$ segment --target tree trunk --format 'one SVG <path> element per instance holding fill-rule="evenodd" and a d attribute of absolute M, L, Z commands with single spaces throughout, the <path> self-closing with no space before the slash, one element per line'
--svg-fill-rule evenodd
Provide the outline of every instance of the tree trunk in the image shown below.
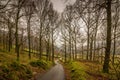
<path fill-rule="evenodd" d="M 98 46 L 97 55 L 98 53 L 97 58 L 98 63 L 100 60 L 100 45 L 98 41 Z"/>
<path fill-rule="evenodd" d="M 97 18 L 96 24 L 96 28 L 94 38 L 94 48 L 93 57 L 93 61 L 95 61 L 96 51 L 96 38 L 98 25 L 98 20 Z"/>
<path fill-rule="evenodd" d="M 54 62 L 54 45 L 53 34 L 53 29 L 52 32 L 52 38 L 51 36 L 52 40 L 52 62 Z"/>
<path fill-rule="evenodd" d="M 75 56 L 74 49 L 74 42 L 72 40 L 71 44 L 72 42 L 71 46 L 72 50 L 72 55 L 71 55 L 73 59 L 74 60 L 75 60 Z"/>
<path fill-rule="evenodd" d="M 30 16 L 27 23 L 27 27 L 28 37 L 28 41 L 29 53 L 28 51 L 29 55 L 29 59 L 31 59 L 31 43 L 30 30 L 31 30 L 30 27 L 30 18 L 31 18 Z"/>
<path fill-rule="evenodd" d="M 75 34 L 75 60 L 77 60 L 77 45 L 76 44 L 77 42 L 76 39 L 77 41 L 76 36 L 76 32 Z"/>
<path fill-rule="evenodd" d="M 71 59 L 71 31 L 69 31 L 69 51 L 70 61 Z"/>
<path fill-rule="evenodd" d="M 91 37 L 90 49 L 90 60 L 92 60 L 92 57 L 93 53 L 92 55 L 93 43 L 93 37 Z"/>
<path fill-rule="evenodd" d="M 89 55 L 89 29 L 88 27 L 87 39 L 87 53 L 86 58 L 88 61 Z"/>
<path fill-rule="evenodd" d="M 107 0 L 107 4 L 106 2 L 107 8 L 106 7 L 107 11 L 107 33 L 106 46 L 105 56 L 103 68 L 103 72 L 108 73 L 109 73 L 109 66 L 110 56 L 111 42 L 111 0 Z"/>
<path fill-rule="evenodd" d="M 67 56 L 66 45 L 66 40 L 64 41 L 65 49 L 65 63 L 67 60 Z"/>
<path fill-rule="evenodd" d="M 116 27 L 115 25 L 114 34 L 114 42 L 113 45 L 114 43 L 113 51 L 112 62 L 114 65 L 114 59 L 116 52 Z"/>
<path fill-rule="evenodd" d="M 40 34 L 39 41 L 39 59 L 43 58 L 42 57 L 42 36 Z"/>
<path fill-rule="evenodd" d="M 9 42 L 8 46 L 8 50 L 10 53 L 12 46 L 12 38 L 11 34 L 12 36 L 12 31 L 11 26 L 9 20 L 8 21 L 8 26 L 9 32 L 8 30 L 9 35 L 9 39 L 8 43 Z"/>
<path fill-rule="evenodd" d="M 93 52 L 93 61 L 95 61 L 95 57 L 96 57 L 96 38 L 94 39 L 94 52 Z M 96 37 L 96 36 L 95 36 Z"/>
<path fill-rule="evenodd" d="M 3 37 L 2 41 L 3 45 L 3 49 L 5 49 L 5 44 L 6 36 L 5 38 L 5 33 L 4 30 L 2 35 Z M 5 27 L 4 25 L 4 29 L 5 31 Z"/>
<path fill-rule="evenodd" d="M 15 45 L 16 47 L 15 48 L 16 54 L 17 52 L 17 59 L 19 62 L 19 45 L 18 32 L 18 21 L 19 17 L 20 9 L 18 8 L 16 16 L 16 20 L 15 25 L 16 29 L 15 36 L 15 42 L 16 40 Z"/>
<path fill-rule="evenodd" d="M 46 47 L 46 51 L 47 57 L 46 55 L 47 59 L 47 60 L 51 60 L 49 59 L 50 57 L 50 38 L 49 40 L 48 38 Z"/>
<path fill-rule="evenodd" d="M 44 23 L 40 22 L 40 28 L 39 41 L 39 59 L 43 58 L 42 57 L 42 28 L 43 24 Z"/>
<path fill-rule="evenodd" d="M 84 54 L 83 56 L 84 53 L 83 48 L 83 44 L 82 42 L 82 59 L 84 59 Z"/>

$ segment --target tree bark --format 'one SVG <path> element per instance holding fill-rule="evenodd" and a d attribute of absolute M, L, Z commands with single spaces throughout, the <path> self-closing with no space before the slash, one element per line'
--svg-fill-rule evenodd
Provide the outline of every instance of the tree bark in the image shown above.
<path fill-rule="evenodd" d="M 18 8 L 16 16 L 16 20 L 15 25 L 16 29 L 15 36 L 15 42 L 16 40 L 15 44 L 16 48 L 15 46 L 15 50 L 17 54 L 17 59 L 19 62 L 19 45 L 18 32 L 18 22 L 19 18 L 20 8 Z M 19 4 L 19 3 L 18 2 L 18 4 Z"/>
<path fill-rule="evenodd" d="M 76 32 L 75 35 L 75 60 L 77 60 L 77 43 Z"/>
<path fill-rule="evenodd" d="M 84 59 L 84 55 L 83 46 L 83 42 L 82 44 L 82 59 Z"/>
<path fill-rule="evenodd" d="M 86 57 L 87 61 L 89 57 L 89 41 L 90 43 L 89 36 L 89 29 L 88 27 L 87 38 L 87 53 Z"/>
<path fill-rule="evenodd" d="M 93 54 L 92 55 L 93 43 L 93 35 L 91 38 L 90 49 L 90 60 L 92 60 Z"/>
<path fill-rule="evenodd" d="M 69 31 L 69 55 L 71 61 L 71 31 Z"/>
<path fill-rule="evenodd" d="M 116 52 L 116 27 L 115 25 L 114 34 L 114 41 L 113 46 L 114 44 L 113 51 L 112 62 L 114 65 L 114 60 Z"/>
<path fill-rule="evenodd" d="M 67 56 L 66 45 L 66 40 L 64 41 L 65 49 L 65 63 L 67 60 Z"/>
<path fill-rule="evenodd" d="M 53 33 L 53 28 L 52 31 L 52 38 L 51 36 L 52 40 L 52 62 L 54 62 L 54 44 Z"/>
<path fill-rule="evenodd" d="M 44 23 L 40 22 L 40 28 L 39 41 L 39 59 L 43 58 L 42 57 L 42 29 L 43 25 L 42 24 Z"/>
<path fill-rule="evenodd" d="M 31 30 L 30 25 L 31 14 L 28 19 L 27 26 L 28 37 L 28 41 L 29 53 L 28 51 L 29 55 L 29 59 L 31 59 L 31 36 L 30 38 L 31 33 L 30 35 L 31 31 L 29 30 Z"/>
<path fill-rule="evenodd" d="M 103 72 L 108 73 L 109 73 L 109 65 L 110 57 L 111 43 L 111 0 L 107 0 L 107 4 L 106 2 L 107 8 L 106 7 L 107 11 L 107 33 L 106 46 L 105 57 L 103 67 Z"/>
<path fill-rule="evenodd" d="M 8 30 L 9 37 L 9 41 L 7 42 L 9 42 L 8 46 L 8 50 L 10 53 L 12 46 L 12 31 L 11 26 L 8 18 L 8 26 L 9 32 Z"/>

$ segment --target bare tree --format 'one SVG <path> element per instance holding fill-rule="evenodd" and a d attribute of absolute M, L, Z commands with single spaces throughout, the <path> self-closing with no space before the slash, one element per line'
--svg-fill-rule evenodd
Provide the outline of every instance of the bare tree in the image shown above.
<path fill-rule="evenodd" d="M 31 59 L 31 21 L 32 15 L 34 11 L 34 7 L 35 7 L 33 2 L 31 1 L 30 1 L 26 4 L 25 8 L 25 12 L 27 23 L 27 29 L 28 39 L 29 53 L 29 59 Z"/>
<path fill-rule="evenodd" d="M 108 73 L 109 71 L 109 66 L 110 56 L 111 42 L 111 25 L 112 27 L 111 23 L 112 25 L 111 20 L 111 4 L 112 0 L 107 0 L 106 3 L 107 8 L 106 6 L 107 18 L 107 32 L 106 45 L 105 58 L 103 68 L 103 72 L 104 72 Z"/>
<path fill-rule="evenodd" d="M 114 45 L 113 49 L 113 53 L 112 60 L 114 64 L 114 60 L 116 59 L 114 59 L 116 52 L 116 36 L 119 22 L 119 14 L 120 10 L 119 7 L 120 9 L 119 4 L 119 0 L 114 1 L 117 3 L 113 6 L 116 6 L 114 7 L 115 9 L 114 13 L 116 14 L 113 16 L 113 22 L 112 20 L 113 24 L 113 37 L 114 35 L 113 43 L 113 47 Z"/>
<path fill-rule="evenodd" d="M 36 9 L 39 19 L 39 25 L 40 23 L 39 27 L 40 25 L 39 34 L 39 57 L 41 60 L 43 49 L 42 51 L 42 46 L 43 34 L 44 29 L 43 31 L 44 28 L 43 26 L 44 24 L 45 18 L 47 14 L 50 4 L 50 1 L 48 0 L 37 0 L 35 1 Z"/>
<path fill-rule="evenodd" d="M 50 16 L 49 14 L 50 18 L 51 28 L 50 27 L 51 33 L 51 43 L 52 47 L 51 45 L 52 50 L 51 48 L 52 52 L 52 60 L 54 63 L 54 53 L 55 55 L 54 50 L 54 46 L 55 48 L 54 43 L 54 35 L 57 28 L 59 27 L 58 14 L 57 12 L 53 10 L 53 6 L 51 4 L 50 8 L 51 6 L 49 13 L 50 11 Z"/>

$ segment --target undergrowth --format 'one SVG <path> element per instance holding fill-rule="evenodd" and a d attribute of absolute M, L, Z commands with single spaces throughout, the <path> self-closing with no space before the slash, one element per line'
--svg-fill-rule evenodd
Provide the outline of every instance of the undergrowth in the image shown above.
<path fill-rule="evenodd" d="M 46 69 L 51 68 L 49 67 L 53 64 L 49 61 L 41 60 L 35 60 L 37 61 L 32 61 L 31 60 L 30 65 L 34 67 L 39 67 L 46 70 Z"/>
<path fill-rule="evenodd" d="M 0 66 L 0 73 L 1 77 L 0 75 L 0 80 L 27 80 L 31 78 L 32 76 L 32 72 L 30 68 L 30 67 L 27 66 L 19 63 L 17 62 L 13 62 L 10 64 L 5 64 Z"/>
<path fill-rule="evenodd" d="M 85 70 L 85 69 L 82 65 L 81 67 L 79 62 L 69 62 L 66 64 L 69 69 L 71 73 L 71 79 L 74 80 L 86 80 L 87 73 L 86 75 Z"/>

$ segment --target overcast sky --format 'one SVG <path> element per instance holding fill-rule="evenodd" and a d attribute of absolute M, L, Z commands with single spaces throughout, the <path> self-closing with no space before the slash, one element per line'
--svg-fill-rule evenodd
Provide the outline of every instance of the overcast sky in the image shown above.
<path fill-rule="evenodd" d="M 77 0 L 51 0 L 52 4 L 53 2 L 54 9 L 61 13 L 61 11 L 62 13 L 65 8 L 67 4 L 72 4 Z"/>

